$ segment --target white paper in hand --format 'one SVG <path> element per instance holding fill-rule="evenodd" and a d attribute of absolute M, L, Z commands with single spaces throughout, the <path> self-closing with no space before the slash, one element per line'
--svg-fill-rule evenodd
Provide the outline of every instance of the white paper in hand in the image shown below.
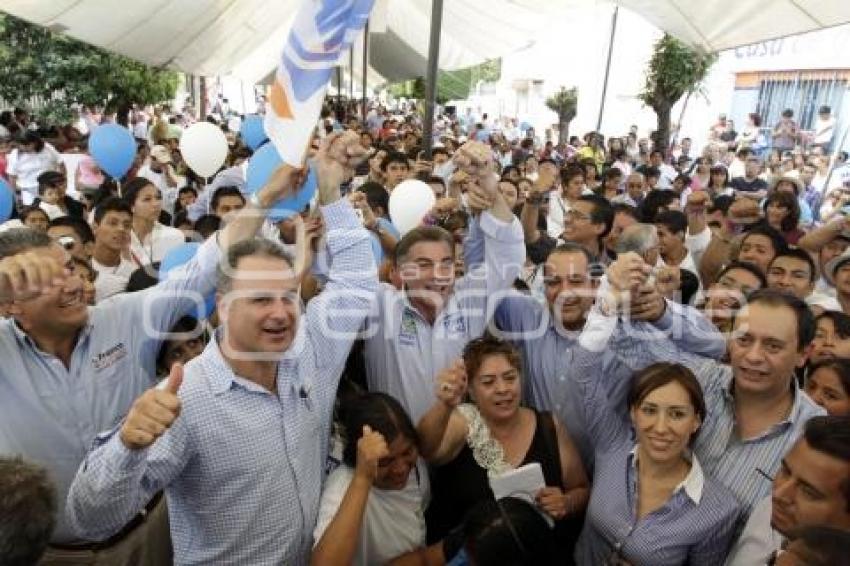
<path fill-rule="evenodd" d="M 512 497 L 524 500 L 537 508 L 535 497 L 539 491 L 545 487 L 545 480 L 540 463 L 534 462 L 508 471 L 498 476 L 489 476 L 490 486 L 497 500 L 507 497 Z M 554 524 L 553 520 L 546 513 L 541 513 L 548 522 L 551 528 Z"/>
<path fill-rule="evenodd" d="M 489 480 L 496 499 L 511 497 L 522 499 L 534 505 L 536 494 L 545 487 L 545 481 L 540 463 L 534 462 L 508 471 L 498 476 L 490 476 Z"/>

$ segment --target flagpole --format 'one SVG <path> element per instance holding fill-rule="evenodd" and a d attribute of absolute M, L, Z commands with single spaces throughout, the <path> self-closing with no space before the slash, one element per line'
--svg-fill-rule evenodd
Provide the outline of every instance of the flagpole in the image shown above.
<path fill-rule="evenodd" d="M 368 57 L 369 24 L 367 19 L 365 26 L 363 40 L 363 50 L 362 73 L 362 91 L 361 104 L 362 118 L 365 122 L 367 115 L 367 97 L 366 93 L 367 83 Z"/>
<path fill-rule="evenodd" d="M 433 136 L 433 125 L 436 101 L 437 83 L 443 4 L 443 0 L 432 0 L 431 26 L 429 44 L 429 55 L 425 85 L 426 90 L 425 111 L 425 121 L 423 127 L 423 147 L 425 160 L 431 160 L 432 156 Z"/>
<path fill-rule="evenodd" d="M 619 7 L 616 4 L 612 16 L 611 29 L 604 77 L 603 88 L 601 96 L 598 117 L 595 131 L 600 132 L 601 126 L 607 92 L 611 64 L 618 16 Z"/>

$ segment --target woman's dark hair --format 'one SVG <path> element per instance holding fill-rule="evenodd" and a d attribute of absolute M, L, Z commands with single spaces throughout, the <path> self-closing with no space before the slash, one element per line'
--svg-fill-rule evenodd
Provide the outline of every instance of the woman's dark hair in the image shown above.
<path fill-rule="evenodd" d="M 681 364 L 666 362 L 656 362 L 634 374 L 627 400 L 628 408 L 635 409 L 653 391 L 670 383 L 676 382 L 685 389 L 695 412 L 699 417 L 701 422 L 705 422 L 706 412 L 706 406 L 702 388 L 692 371 Z M 698 429 L 690 438 L 692 444 L 699 431 Z"/>
<path fill-rule="evenodd" d="M 419 442 L 416 430 L 409 416 L 399 402 L 393 397 L 384 393 L 370 392 L 347 399 L 340 408 L 340 418 L 342 422 L 344 433 L 344 445 L 342 459 L 345 464 L 351 467 L 356 466 L 357 444 L 362 435 L 363 427 L 368 426 L 374 431 L 381 434 L 388 445 L 401 435 L 409 440 L 418 448 Z"/>
<path fill-rule="evenodd" d="M 715 165 L 710 168 L 709 177 L 708 189 L 724 189 L 729 183 L 729 176 L 728 169 L 721 165 Z M 724 181 L 722 186 L 718 187 L 714 186 L 713 176 L 719 174 L 724 174 Z"/>
<path fill-rule="evenodd" d="M 535 507 L 524 500 L 512 497 L 507 497 L 499 500 L 490 499 L 482 501 L 470 510 L 465 519 L 463 530 L 466 551 L 477 566 L 547 566 L 555 563 L 555 549 L 554 532 L 540 513 Z"/>
<path fill-rule="evenodd" d="M 521 356 L 518 350 L 509 342 L 495 337 L 489 334 L 484 335 L 471 341 L 464 347 L 463 354 L 463 358 L 468 378 L 470 383 L 479 370 L 485 358 L 492 355 L 502 355 L 507 359 L 511 366 L 520 371 L 522 370 Z"/>
<path fill-rule="evenodd" d="M 94 193 L 93 192 L 91 205 L 92 209 L 96 209 L 100 204 L 108 199 L 118 196 L 118 183 L 113 179 L 107 175 L 104 175 L 104 180 Z"/>
<path fill-rule="evenodd" d="M 760 127 L 762 123 L 762 120 L 760 115 L 756 113 L 751 113 L 750 112 L 749 117 L 752 121 L 754 126 L 756 127 Z"/>
<path fill-rule="evenodd" d="M 662 190 L 656 189 L 648 192 L 638 208 L 638 218 L 640 222 L 652 224 L 660 210 L 667 207 L 672 203 L 678 201 L 680 197 L 673 190 Z"/>
<path fill-rule="evenodd" d="M 30 130 L 22 132 L 17 138 L 16 141 L 18 145 L 33 145 L 36 153 L 41 152 L 44 148 L 45 143 L 39 134 Z"/>
<path fill-rule="evenodd" d="M 135 177 L 122 186 L 122 198 L 132 207 L 134 206 L 139 194 L 145 187 L 150 186 L 156 187 L 153 182 L 144 177 Z"/>
<path fill-rule="evenodd" d="M 766 200 L 764 206 L 765 213 L 770 204 L 774 203 L 781 207 L 789 209 L 789 214 L 781 221 L 781 228 L 785 233 L 793 230 L 798 227 L 800 216 L 800 207 L 797 198 L 792 194 L 784 192 L 773 192 Z"/>

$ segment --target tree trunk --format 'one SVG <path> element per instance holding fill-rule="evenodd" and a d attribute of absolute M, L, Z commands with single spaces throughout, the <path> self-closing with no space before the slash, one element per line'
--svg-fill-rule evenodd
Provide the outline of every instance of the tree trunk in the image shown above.
<path fill-rule="evenodd" d="M 671 130 L 671 115 L 672 105 L 665 104 L 655 108 L 657 119 L 657 128 L 654 143 L 654 148 L 662 150 L 666 159 L 669 147 Z"/>
<path fill-rule="evenodd" d="M 559 142 L 564 144 L 568 143 L 569 139 L 569 121 L 565 120 L 564 118 L 560 118 L 558 127 L 559 131 Z"/>

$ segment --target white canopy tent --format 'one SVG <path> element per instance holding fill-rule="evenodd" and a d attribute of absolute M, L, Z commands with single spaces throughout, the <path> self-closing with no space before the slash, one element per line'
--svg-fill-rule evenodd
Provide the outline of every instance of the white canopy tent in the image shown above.
<path fill-rule="evenodd" d="M 117 5 L 113 0 L 0 0 L 0 10 L 154 66 L 164 66 L 199 75 L 232 75 L 248 81 L 259 81 L 276 66 L 281 43 L 300 0 L 182 0 L 177 2 L 142 0 Z M 652 23 L 691 44 L 714 51 L 850 22 L 850 0 L 715 0 L 699 2 L 692 0 L 615 0 L 619 4 L 640 14 Z M 581 4 L 586 5 L 588 0 L 449 0 L 444 7 L 439 67 L 447 71 L 469 66 L 521 49 L 544 33 L 558 33 L 547 25 L 552 14 Z M 377 0 L 372 19 L 369 81 L 381 82 L 424 75 L 427 56 L 431 0 Z"/>

